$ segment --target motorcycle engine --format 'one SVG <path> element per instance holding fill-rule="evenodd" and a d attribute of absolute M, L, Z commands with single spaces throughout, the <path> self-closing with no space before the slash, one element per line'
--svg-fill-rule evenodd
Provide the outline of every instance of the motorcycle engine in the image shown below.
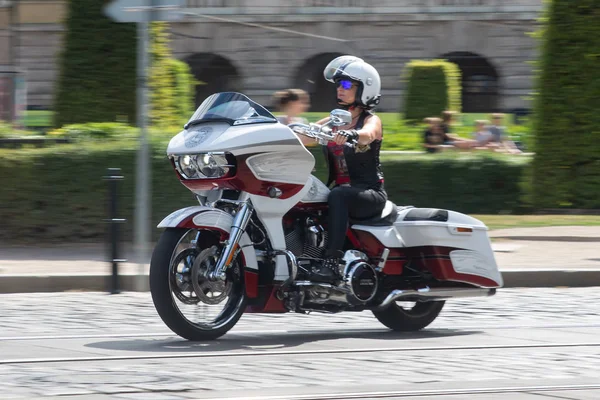
<path fill-rule="evenodd" d="M 297 257 L 304 257 L 316 259 L 322 259 L 324 250 L 327 239 L 327 233 L 322 226 L 315 220 L 309 217 L 304 220 L 298 220 L 290 227 L 284 231 L 285 234 L 286 248 L 292 252 Z"/>
<path fill-rule="evenodd" d="M 364 304 L 371 300 L 376 295 L 378 287 L 378 278 L 374 267 L 368 263 L 368 259 L 365 254 L 354 250 L 347 250 L 343 259 L 346 263 L 343 274 L 343 283 L 338 287 L 348 292 L 347 299 L 349 304 L 357 305 Z"/>
<path fill-rule="evenodd" d="M 368 263 L 368 258 L 364 253 L 354 250 L 349 250 L 345 252 L 344 260 L 345 264 L 341 269 L 340 273 L 342 277 L 341 281 L 337 285 L 333 285 L 313 282 L 307 282 L 303 283 L 305 298 L 302 306 L 306 309 L 316 309 L 321 310 L 331 307 L 339 309 L 343 309 L 349 306 L 360 306 L 365 304 L 371 300 L 376 295 L 378 288 L 378 280 L 377 273 L 374 267 Z"/>
<path fill-rule="evenodd" d="M 376 273 L 373 267 L 369 264 L 365 262 L 360 262 L 353 265 L 345 277 L 344 285 L 352 296 L 348 296 L 348 300 L 350 304 L 364 304 L 371 300 L 376 295 L 378 283 Z"/>

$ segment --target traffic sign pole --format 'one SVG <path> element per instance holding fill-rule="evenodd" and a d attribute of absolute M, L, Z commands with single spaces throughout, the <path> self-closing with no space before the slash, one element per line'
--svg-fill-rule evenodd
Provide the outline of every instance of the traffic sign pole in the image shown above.
<path fill-rule="evenodd" d="M 137 105 L 138 125 L 140 129 L 140 140 L 136 163 L 136 180 L 134 240 L 138 265 L 138 278 L 135 285 L 137 290 L 147 290 L 147 281 L 144 277 L 144 266 L 149 254 L 151 211 L 151 167 L 148 134 L 148 94 L 147 83 L 148 69 L 150 65 L 149 54 L 149 26 L 151 21 L 170 21 L 183 18 L 182 14 L 175 11 L 186 5 L 184 0 L 116 0 L 111 2 L 104 7 L 105 15 L 117 22 L 129 23 L 133 22 L 137 23 Z"/>
<path fill-rule="evenodd" d="M 136 188 L 136 200 L 134 233 L 138 265 L 138 277 L 135 284 L 136 290 L 141 291 L 146 289 L 144 265 L 148 256 L 149 238 L 149 223 L 151 218 L 150 187 L 151 167 L 149 155 L 147 105 L 148 101 L 147 90 L 147 80 L 149 61 L 148 50 L 149 38 L 149 13 L 143 13 L 148 17 L 146 21 L 137 24 L 138 45 L 137 66 L 137 102 L 138 124 L 140 131 L 140 141 L 136 166 L 137 183 Z M 154 0 L 148 0 L 150 4 Z"/>

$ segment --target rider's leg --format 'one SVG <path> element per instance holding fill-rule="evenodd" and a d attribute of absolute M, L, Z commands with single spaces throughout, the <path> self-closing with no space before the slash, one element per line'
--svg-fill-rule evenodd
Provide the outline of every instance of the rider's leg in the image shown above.
<path fill-rule="evenodd" d="M 336 279 L 344 253 L 343 249 L 346 237 L 349 215 L 351 215 L 356 218 L 367 218 L 379 214 L 383 210 L 387 198 L 384 192 L 355 188 L 348 186 L 338 186 L 331 191 L 328 200 L 329 207 L 328 228 L 328 240 L 323 267 L 315 273 L 324 280 L 330 281 Z"/>

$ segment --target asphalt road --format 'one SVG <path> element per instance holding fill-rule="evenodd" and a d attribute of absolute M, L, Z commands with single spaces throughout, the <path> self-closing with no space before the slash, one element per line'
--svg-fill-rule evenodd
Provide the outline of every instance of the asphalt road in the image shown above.
<path fill-rule="evenodd" d="M 558 288 L 554 289 L 503 289 L 495 297 L 449 301 L 438 319 L 427 329 L 419 333 L 399 334 L 385 329 L 369 312 L 328 315 L 319 314 L 245 315 L 231 332 L 217 341 L 202 343 L 188 342 L 172 334 L 157 316 L 148 293 L 105 294 L 99 293 L 45 293 L 0 295 L 0 398 L 5 399 L 207 399 L 211 398 L 280 399 L 368 399 L 373 398 L 423 400 L 513 400 L 600 399 L 600 288 Z"/>

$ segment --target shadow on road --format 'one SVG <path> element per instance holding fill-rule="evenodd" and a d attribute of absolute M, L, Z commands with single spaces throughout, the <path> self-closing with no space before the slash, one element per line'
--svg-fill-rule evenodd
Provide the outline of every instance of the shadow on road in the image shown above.
<path fill-rule="evenodd" d="M 268 333 L 268 332 L 258 334 L 233 331 L 214 341 L 194 342 L 179 338 L 175 339 L 129 339 L 106 341 L 86 344 L 86 347 L 117 351 L 154 352 L 167 352 L 171 353 L 184 352 L 223 352 L 244 350 L 249 351 L 268 351 L 290 349 L 301 347 L 305 349 L 335 348 L 368 347 L 390 347 L 389 341 L 397 341 L 399 346 L 406 340 L 430 339 L 470 335 L 482 333 L 478 331 L 443 329 L 430 329 L 418 332 L 403 333 L 386 330 L 321 331 L 300 331 Z"/>

